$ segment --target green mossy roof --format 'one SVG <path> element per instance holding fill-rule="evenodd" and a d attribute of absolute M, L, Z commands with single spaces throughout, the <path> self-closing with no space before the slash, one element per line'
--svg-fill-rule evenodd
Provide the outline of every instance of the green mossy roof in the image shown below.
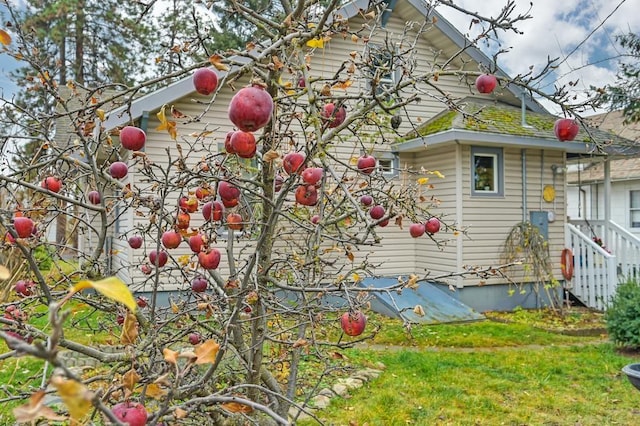
<path fill-rule="evenodd" d="M 520 107 L 477 98 L 467 98 L 461 102 L 461 110 L 448 110 L 439 114 L 419 127 L 416 132 L 411 132 L 397 142 L 401 142 L 438 133 L 449 130 L 458 130 L 475 131 L 487 133 L 529 137 L 544 139 L 557 140 L 553 130 L 554 124 L 558 117 L 550 114 L 543 114 L 526 111 L 525 118 L 526 126 L 522 126 L 522 111 Z M 589 128 L 589 133 L 600 143 L 605 144 L 616 143 L 619 138 L 612 134 L 595 128 Z M 592 142 L 591 138 L 585 129 L 582 127 L 575 142 Z"/>

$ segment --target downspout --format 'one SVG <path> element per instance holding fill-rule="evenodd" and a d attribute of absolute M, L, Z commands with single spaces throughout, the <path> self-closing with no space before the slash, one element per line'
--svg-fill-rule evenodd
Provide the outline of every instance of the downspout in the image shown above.
<path fill-rule="evenodd" d="M 526 181 L 527 177 L 526 168 L 526 149 L 521 149 L 522 184 L 522 222 L 527 222 L 527 186 Z"/>
<path fill-rule="evenodd" d="M 390 18 L 394 8 L 395 8 L 397 1 L 398 0 L 387 0 L 382 3 L 386 3 L 386 6 L 382 14 L 381 19 L 381 28 L 385 28 L 387 23 Z"/>
<path fill-rule="evenodd" d="M 611 177 L 610 168 L 611 164 L 608 158 L 604 160 L 604 209 L 605 231 L 605 235 L 601 237 L 609 244 L 611 243 L 610 239 L 611 203 Z"/>
<path fill-rule="evenodd" d="M 149 111 L 143 111 L 140 121 L 140 129 L 141 129 L 146 133 L 148 127 L 149 117 Z"/>

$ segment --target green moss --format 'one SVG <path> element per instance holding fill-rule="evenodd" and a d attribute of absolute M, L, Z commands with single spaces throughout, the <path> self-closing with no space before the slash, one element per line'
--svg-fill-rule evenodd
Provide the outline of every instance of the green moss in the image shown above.
<path fill-rule="evenodd" d="M 404 137 L 397 140 L 397 142 L 401 142 L 413 139 L 417 137 L 421 137 L 451 129 L 453 128 L 453 121 L 459 113 L 452 110 L 441 114 L 418 128 L 416 132 L 411 132 Z"/>

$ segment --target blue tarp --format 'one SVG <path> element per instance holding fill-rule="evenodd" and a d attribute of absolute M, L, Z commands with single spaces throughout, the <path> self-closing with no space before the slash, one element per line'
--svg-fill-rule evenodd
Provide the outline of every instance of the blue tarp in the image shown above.
<path fill-rule="evenodd" d="M 387 292 L 372 292 L 371 308 L 376 312 L 394 318 L 404 319 L 416 323 L 438 323 L 471 321 L 484 319 L 484 316 L 476 312 L 472 309 L 435 285 L 427 282 L 421 282 L 415 290 L 406 288 L 399 292 L 395 291 Z M 366 278 L 360 284 L 366 288 L 384 288 L 398 284 L 397 278 Z M 425 313 L 423 317 L 414 312 L 415 305 L 420 305 Z"/>

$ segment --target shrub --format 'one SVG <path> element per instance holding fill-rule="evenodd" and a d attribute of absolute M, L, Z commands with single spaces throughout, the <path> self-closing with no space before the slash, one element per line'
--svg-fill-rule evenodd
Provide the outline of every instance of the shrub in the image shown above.
<path fill-rule="evenodd" d="M 605 314 L 605 319 L 608 332 L 611 339 L 615 344 L 628 348 L 636 349 L 640 348 L 640 284 L 634 280 L 628 280 L 618 286 L 615 296 L 613 297 Z"/>

